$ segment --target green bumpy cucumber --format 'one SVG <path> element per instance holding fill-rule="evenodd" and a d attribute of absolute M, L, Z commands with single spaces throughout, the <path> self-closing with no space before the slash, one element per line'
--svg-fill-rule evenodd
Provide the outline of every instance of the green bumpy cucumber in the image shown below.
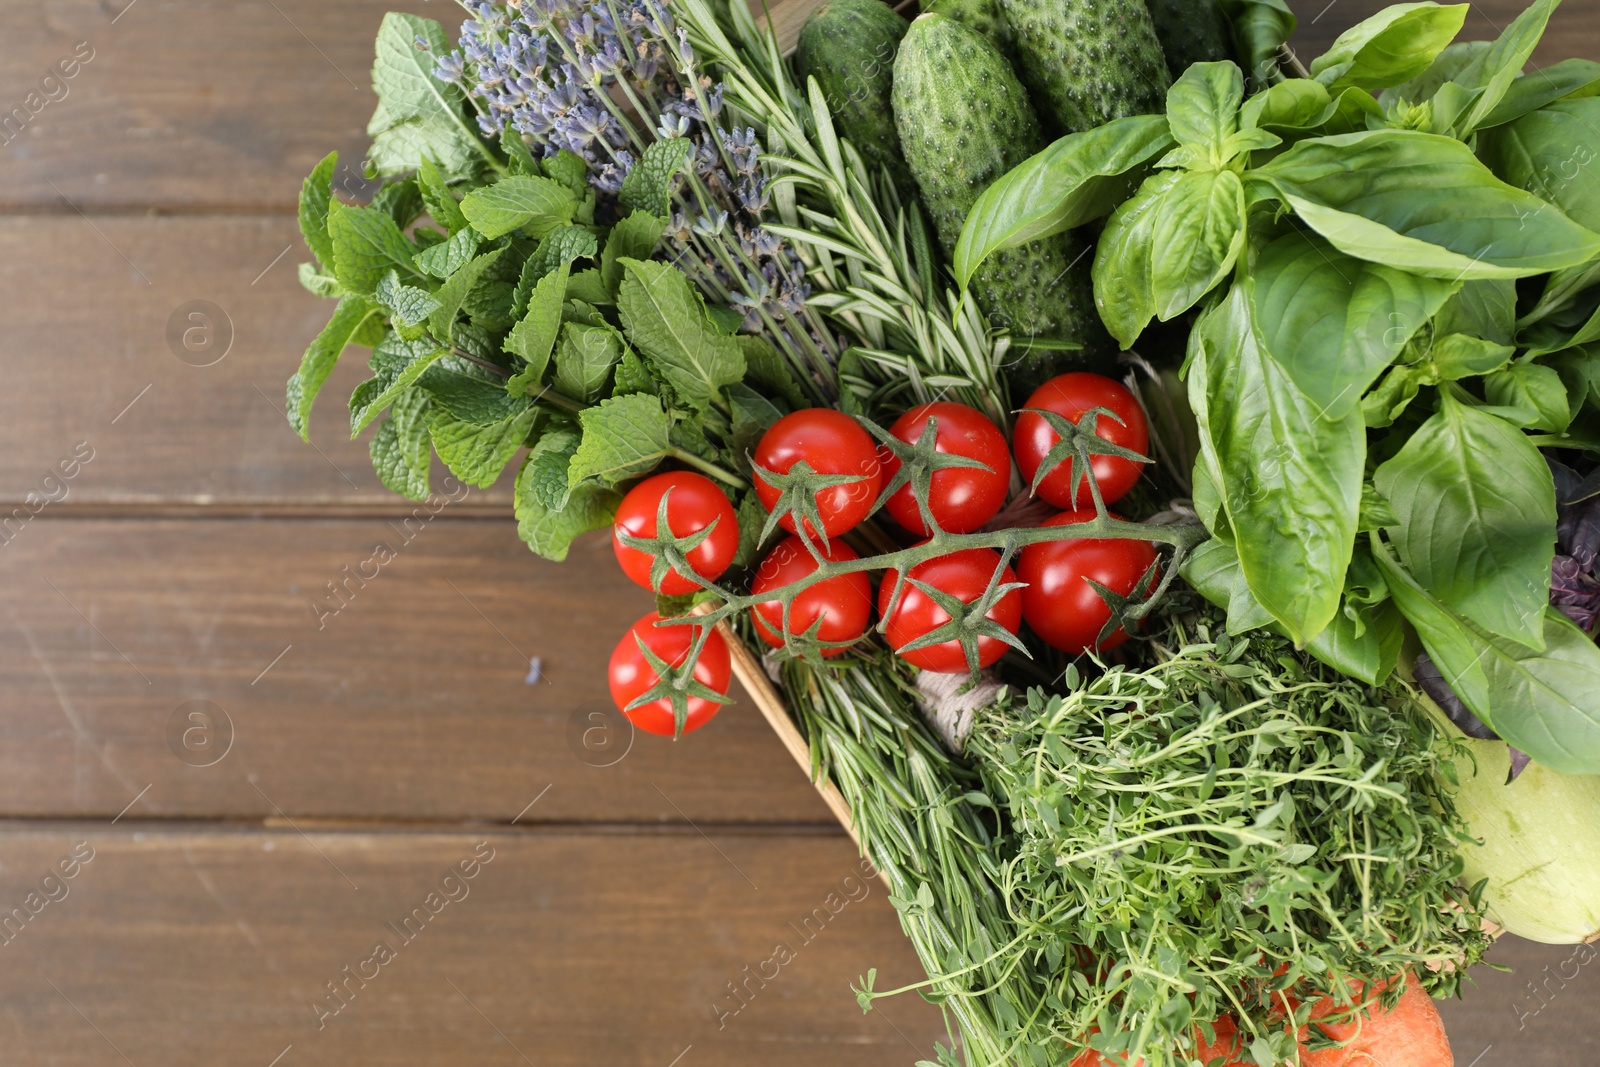
<path fill-rule="evenodd" d="M 1044 146 L 1038 120 L 1026 92 L 997 46 L 981 33 L 951 18 L 929 13 L 916 19 L 901 44 L 894 71 L 893 109 L 905 157 L 946 254 L 952 253 L 970 208 L 988 185 Z M 1095 318 L 1084 244 L 1073 234 L 1060 234 L 993 255 L 975 272 L 971 290 L 993 324 L 1019 336 L 1078 341 L 1098 351 L 1103 335 Z M 1022 366 L 1009 375 L 1015 384 L 1038 377 L 1050 368 Z"/>
<path fill-rule="evenodd" d="M 811 14 L 801 30 L 794 62 L 802 87 L 808 77 L 815 77 L 826 101 L 837 133 L 854 146 L 869 170 L 885 169 L 901 194 L 910 194 L 912 187 L 892 114 L 891 95 L 895 56 L 910 24 L 882 0 L 827 0 Z"/>
<path fill-rule="evenodd" d="M 969 26 L 988 37 L 1009 55 L 1012 49 L 1011 33 L 1000 7 L 1000 0 L 937 0 L 927 10 L 931 13 L 943 15 Z"/>
<path fill-rule="evenodd" d="M 1235 59 L 1230 25 L 1217 0 L 1147 0 L 1148 8 L 1171 75 L 1175 78 L 1194 63 L 1230 60 Z"/>
<path fill-rule="evenodd" d="M 999 0 L 1013 37 L 1020 75 L 1046 112 L 1045 119 L 1061 133 L 1081 132 L 1123 116 L 1162 112 L 1170 79 L 1166 62 L 1145 0 Z"/>

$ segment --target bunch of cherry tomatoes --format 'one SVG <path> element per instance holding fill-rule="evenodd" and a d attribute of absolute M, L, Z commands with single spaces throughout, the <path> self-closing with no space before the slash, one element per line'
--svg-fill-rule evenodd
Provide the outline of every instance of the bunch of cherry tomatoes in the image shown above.
<path fill-rule="evenodd" d="M 1050 379 L 1031 395 L 1017 419 L 1010 448 L 1000 427 L 973 407 L 942 401 L 919 405 L 900 416 L 887 432 L 906 445 L 916 445 L 933 422 L 936 452 L 977 462 L 971 465 L 936 467 L 928 483 L 927 507 L 941 531 L 957 534 L 978 531 L 995 518 L 1007 500 L 1013 455 L 1023 484 L 1030 484 L 1060 437 L 1037 411 L 1052 412 L 1074 423 L 1099 408 L 1095 434 L 1114 445 L 1142 455 L 1148 446 L 1148 422 L 1134 395 L 1120 383 L 1094 373 L 1074 372 Z M 785 476 L 801 462 L 833 483 L 815 491 L 804 541 L 789 510 L 778 521 L 791 534 L 772 548 L 756 569 L 750 594 L 772 593 L 811 575 L 819 566 L 811 548 L 833 562 L 860 558 L 841 538 L 869 516 L 902 464 L 890 449 L 877 444 L 857 420 L 832 408 L 810 408 L 786 415 L 770 427 L 754 451 L 755 491 L 770 512 L 783 494 L 761 475 Z M 1112 648 L 1128 637 L 1121 628 L 1099 641 L 1111 610 L 1091 581 L 1126 597 L 1157 560 L 1153 546 L 1137 539 L 1084 538 L 1032 543 L 1018 552 L 1016 569 L 1005 567 L 999 582 L 1021 584 L 999 598 L 984 616 L 1014 635 L 1024 620 L 1041 641 L 1070 654 Z M 690 538 L 710 529 L 683 557 L 702 579 L 715 582 L 732 564 L 741 541 L 735 511 L 721 488 L 706 476 L 682 470 L 657 474 L 633 486 L 620 504 L 612 531 L 616 558 L 632 581 L 670 597 L 696 593 L 703 587 L 676 571 L 661 572 L 656 558 L 620 537 L 656 538 L 663 495 L 670 537 Z M 875 601 L 866 571 L 831 576 L 801 591 L 790 604 L 786 629 L 780 600 L 758 602 L 751 615 L 755 630 L 768 645 L 783 648 L 787 635 L 810 634 L 824 646 L 823 656 L 840 656 L 869 629 Z M 659 626 L 653 611 L 636 622 L 611 653 L 609 676 L 612 698 L 637 728 L 673 736 L 676 716 L 666 698 L 627 707 L 659 683 L 660 674 L 650 659 L 679 668 L 695 642 L 694 626 Z M 915 667 L 934 672 L 966 672 L 969 664 L 959 639 L 908 650 L 906 646 L 951 620 L 936 599 L 908 580 L 892 604 L 898 573 L 889 568 L 880 583 L 876 604 L 888 645 Z M 971 547 L 914 565 L 907 577 L 971 605 L 986 592 L 1003 558 L 995 549 Z M 1045 474 L 1033 492 L 1060 511 L 1043 525 L 1065 525 L 1092 520 L 1096 515 L 1086 478 L 1074 478 L 1070 457 Z M 1090 468 L 1106 505 L 1126 495 L 1140 477 L 1142 464 L 1118 455 L 1094 455 Z M 695 663 L 694 680 L 721 695 L 729 688 L 731 661 L 727 643 L 713 630 Z M 895 523 L 923 539 L 931 534 L 909 484 L 902 484 L 881 506 Z M 706 724 L 721 705 L 691 696 L 684 733 Z M 1004 641 L 984 635 L 978 639 L 979 666 L 990 666 L 1007 651 Z"/>

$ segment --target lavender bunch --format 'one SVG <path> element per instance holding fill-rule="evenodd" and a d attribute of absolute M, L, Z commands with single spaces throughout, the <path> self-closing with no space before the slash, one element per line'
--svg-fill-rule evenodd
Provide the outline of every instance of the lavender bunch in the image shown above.
<path fill-rule="evenodd" d="M 553 156 L 566 149 L 585 161 L 597 200 L 597 219 L 615 218 L 624 181 L 653 141 L 680 138 L 689 142 L 688 163 L 676 192 L 666 236 L 674 261 L 711 299 L 741 314 L 741 330 L 766 336 L 813 382 L 830 383 L 838 352 L 833 337 L 807 303 L 810 292 L 803 263 L 787 243 L 764 226 L 772 194 L 754 128 L 737 126 L 725 112 L 723 86 L 704 74 L 686 33 L 659 0 L 481 0 L 464 5 L 473 16 L 462 23 L 458 50 L 436 58 L 435 78 L 462 86 L 478 113 L 478 123 L 487 136 L 519 135 L 535 155 Z"/>

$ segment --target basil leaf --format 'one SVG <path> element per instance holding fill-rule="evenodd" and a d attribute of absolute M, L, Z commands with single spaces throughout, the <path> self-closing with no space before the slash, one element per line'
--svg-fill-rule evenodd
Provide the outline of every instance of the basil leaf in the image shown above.
<path fill-rule="evenodd" d="M 1445 84 L 1457 79 L 1460 74 L 1480 61 L 1482 55 L 1492 47 L 1492 43 L 1487 41 L 1454 42 L 1440 52 L 1429 67 L 1418 75 L 1400 84 L 1384 89 L 1378 96 L 1379 104 L 1386 109 L 1402 104 L 1415 105 L 1432 100 Z"/>
<path fill-rule="evenodd" d="M 1327 52 L 1313 61 L 1309 69 L 1312 76 L 1333 90 L 1351 86 L 1374 91 L 1400 84 L 1424 72 L 1461 29 L 1470 4 L 1443 6 L 1432 3 L 1393 4 L 1341 34 Z"/>
<path fill-rule="evenodd" d="M 1434 319 L 1435 336 L 1452 333 L 1469 334 L 1497 344 L 1511 344 L 1515 335 L 1516 309 L 1516 289 L 1514 281 L 1507 279 L 1479 279 L 1466 282 L 1445 302 Z"/>
<path fill-rule="evenodd" d="M 1564 432 L 1572 419 L 1567 389 L 1557 369 L 1522 360 L 1484 378 L 1485 397 L 1501 416 L 1521 427 L 1545 430 L 1554 433 Z"/>
<path fill-rule="evenodd" d="M 1600 63 L 1587 59 L 1571 58 L 1538 69 L 1538 77 L 1525 77 L 1514 79 L 1500 103 L 1478 124 L 1481 130 L 1515 120 L 1556 100 L 1592 96 L 1600 91 Z"/>
<path fill-rule="evenodd" d="M 1489 374 L 1501 368 L 1509 361 L 1515 350 L 1508 345 L 1500 345 L 1471 335 L 1456 333 L 1441 336 L 1437 334 L 1429 350 L 1426 368 L 1428 385 Z"/>
<path fill-rule="evenodd" d="M 1359 512 L 1365 450 L 1365 430 L 1359 412 L 1337 419 L 1329 418 L 1262 349 L 1251 320 L 1249 282 L 1242 281 L 1201 321 L 1202 341 L 1189 373 L 1203 447 L 1211 449 L 1221 482 L 1218 487 L 1251 592 L 1298 645 L 1320 633 L 1336 614 L 1352 552 Z"/>
<path fill-rule="evenodd" d="M 370 333 L 368 324 L 379 315 L 379 307 L 363 297 L 352 295 L 341 298 L 329 321 L 307 348 L 297 371 L 288 381 L 286 389 L 286 412 L 289 423 L 304 440 L 309 440 L 308 420 L 314 400 L 345 347 L 351 344 L 363 342 Z"/>
<path fill-rule="evenodd" d="M 1600 151 L 1600 97 L 1556 102 L 1517 120 L 1483 132 L 1479 140 L 1478 154 L 1497 176 L 1513 186 L 1526 190 L 1551 203 L 1572 220 L 1588 228 L 1600 225 L 1600 168 L 1591 167 Z"/>
<path fill-rule="evenodd" d="M 461 210 L 476 231 L 491 241 L 520 228 L 536 238 L 542 238 L 557 227 L 571 222 L 579 202 L 570 189 L 555 180 L 537 176 L 514 175 L 469 192 L 461 203 Z"/>
<path fill-rule="evenodd" d="M 1158 318 L 1166 322 L 1192 307 L 1231 270 L 1245 244 L 1245 202 L 1242 182 L 1232 170 L 1185 172 L 1162 197 L 1151 226 L 1151 295 Z"/>
<path fill-rule="evenodd" d="M 1552 606 L 1541 608 L 1542 652 L 1480 631 L 1430 597 L 1380 545 L 1373 552 L 1396 600 L 1440 672 L 1463 703 L 1510 744 L 1557 772 L 1572 774 L 1600 774 L 1600 707 L 1593 698 L 1600 689 L 1600 647 Z"/>
<path fill-rule="evenodd" d="M 1159 114 L 1118 118 L 1100 127 L 1063 137 L 1001 176 L 982 193 L 969 212 L 953 256 L 953 274 L 964 289 L 981 263 L 991 254 L 1068 230 L 1107 214 L 1125 199 L 1142 175 L 1144 166 L 1174 143 L 1165 118 Z"/>
<path fill-rule="evenodd" d="M 1417 580 L 1435 598 L 1487 630 L 1535 648 L 1542 647 L 1542 613 L 1548 600 L 1556 521 L 1554 483 L 1547 464 L 1525 435 L 1503 420 L 1467 406 L 1444 391 L 1439 410 L 1415 431 L 1396 455 L 1376 468 L 1374 484 L 1390 503 L 1400 525 L 1388 531 L 1402 560 Z"/>
<path fill-rule="evenodd" d="M 1227 138 L 1239 128 L 1238 114 L 1244 95 L 1243 78 L 1238 66 L 1229 61 L 1195 63 L 1182 73 L 1169 88 L 1166 95 L 1167 117 L 1172 136 L 1182 145 L 1198 147 L 1207 150 L 1216 166 L 1223 164 L 1222 151 Z"/>
<path fill-rule="evenodd" d="M 568 473 L 569 484 L 575 487 L 591 478 L 611 486 L 649 471 L 674 450 L 670 442 L 671 422 L 657 397 L 642 392 L 609 398 L 585 410 L 579 416 L 583 432 L 582 440 L 570 463 Z"/>
<path fill-rule="evenodd" d="M 418 169 L 425 154 L 432 157 L 445 174 L 453 178 L 470 177 L 485 165 L 497 167 L 494 157 L 465 119 L 466 99 L 460 87 L 432 77 L 436 56 L 447 54 L 452 48 L 439 22 L 393 11 L 385 15 L 378 32 L 372 82 L 379 101 L 366 131 L 373 142 L 367 159 L 381 176 L 399 175 Z M 419 38 L 429 43 L 428 52 L 415 47 Z"/>
<path fill-rule="evenodd" d="M 548 452 L 560 453 L 571 445 L 571 434 L 567 431 L 554 431 L 543 435 L 531 450 L 516 480 L 514 491 L 514 508 L 520 537 L 540 556 L 556 561 L 564 560 L 573 541 L 581 534 L 611 525 L 620 497 L 615 491 L 591 483 L 576 486 L 566 493 L 559 507 L 550 507 L 540 489 L 541 458 Z"/>
<path fill-rule="evenodd" d="M 1468 89 L 1481 89 L 1468 115 L 1454 123 L 1454 134 L 1464 139 L 1477 130 L 1505 96 L 1514 80 L 1518 78 L 1538 43 L 1559 0 L 1534 0 L 1506 28 L 1490 46 L 1479 53 L 1470 65 L 1450 80 Z"/>
<path fill-rule="evenodd" d="M 1358 408 L 1362 397 L 1401 351 L 1413 334 L 1437 312 L 1454 287 L 1448 282 L 1419 276 L 1346 256 L 1315 235 L 1295 231 L 1272 242 L 1257 254 L 1253 295 L 1257 327 L 1267 352 L 1287 371 L 1301 391 L 1332 418 L 1342 418 Z"/>
<path fill-rule="evenodd" d="M 1297 19 L 1284 0 L 1220 0 L 1220 5 L 1231 23 L 1238 54 L 1249 70 L 1253 88 L 1260 88 L 1271 84 L 1279 75 L 1281 52 L 1296 28 Z"/>
<path fill-rule="evenodd" d="M 1272 186 L 1306 223 L 1347 254 L 1416 273 L 1452 280 L 1521 277 L 1586 262 L 1600 254 L 1600 236 L 1574 223 L 1538 197 L 1500 181 L 1458 140 L 1406 130 L 1381 130 L 1303 140 L 1251 175 Z"/>
<path fill-rule="evenodd" d="M 447 411 L 435 407 L 428 415 L 428 426 L 435 450 L 452 473 L 464 483 L 482 488 L 493 484 L 528 436 L 539 413 L 537 408 L 529 406 L 525 410 L 493 423 L 484 425 L 457 419 Z"/>
<path fill-rule="evenodd" d="M 1099 238 L 1092 268 L 1092 275 L 1096 306 L 1107 329 L 1123 349 L 1129 349 L 1155 313 L 1152 276 L 1154 224 L 1161 210 L 1165 195 L 1184 177 L 1183 172 L 1170 170 L 1154 173 L 1142 183 L 1137 193 L 1113 212 Z"/>
<path fill-rule="evenodd" d="M 738 341 L 716 329 L 684 273 L 669 264 L 622 258 L 624 273 L 616 303 L 630 342 L 681 398 L 698 411 L 708 408 L 726 385 L 742 380 L 747 366 Z"/>

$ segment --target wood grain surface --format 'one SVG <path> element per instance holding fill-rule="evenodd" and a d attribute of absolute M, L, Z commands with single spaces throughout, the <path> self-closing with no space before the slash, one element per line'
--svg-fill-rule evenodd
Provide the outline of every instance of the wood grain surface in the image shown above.
<path fill-rule="evenodd" d="M 341 188 L 360 199 L 372 38 L 384 11 L 397 7 L 443 20 L 453 37 L 461 8 L 427 0 L 0 0 L 0 292 L 6 296 L 0 434 L 0 1065 L 597 1064 L 679 1067 L 725 1064 L 905 1064 L 932 1057 L 939 1013 L 912 995 L 860 1014 L 848 985 L 872 966 L 882 988 L 920 974 L 879 883 L 860 877 L 852 846 L 752 705 L 742 702 L 681 743 L 627 734 L 607 713 L 603 664 L 617 636 L 650 602 L 618 575 L 603 537 L 586 538 L 563 566 L 539 562 L 516 540 L 506 484 L 448 501 L 430 518 L 378 486 L 362 441 L 350 442 L 342 399 L 364 375 L 362 352 L 348 352 L 312 418 L 314 447 L 297 441 L 281 417 L 283 383 L 330 310 L 294 281 L 301 250 L 292 213 L 301 177 L 330 149 L 342 152 Z M 1460 1067 L 1542 1067 L 1599 1062 L 1600 986 L 1585 951 L 1506 940 L 1468 998 L 1443 1006 Z M 1566 0 L 1534 62 L 1600 54 L 1600 0 Z M 385 927 L 418 907 L 483 840 L 496 857 L 409 942 Z M 1296 48 L 1308 61 L 1379 2 L 1300 3 Z M 1470 9 L 1468 35 L 1491 37 L 1522 5 L 1502 0 Z M 68 883 L 39 883 L 80 841 L 96 850 Z M 347 979 L 355 996 L 319 1023 L 316 1001 Z M 351 978 L 382 940 L 396 951 L 365 985 Z M 782 944 L 795 955 L 770 982 L 751 978 Z M 74 75 L 42 87 L 42 78 L 77 56 Z M 36 916 L 4 921 L 64 887 Z"/>

